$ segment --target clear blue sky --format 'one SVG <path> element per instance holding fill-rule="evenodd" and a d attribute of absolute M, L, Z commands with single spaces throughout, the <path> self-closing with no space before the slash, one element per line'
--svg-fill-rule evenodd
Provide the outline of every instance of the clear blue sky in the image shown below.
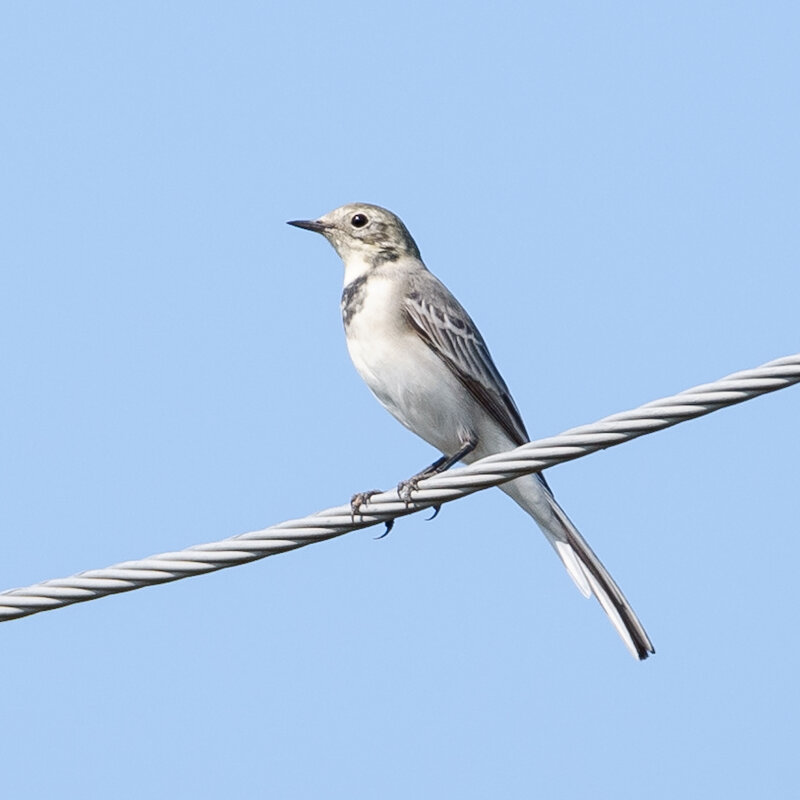
<path fill-rule="evenodd" d="M 338 308 L 342 266 L 326 242 L 284 224 L 356 200 L 385 204 L 406 220 L 428 264 L 462 300 L 480 326 L 534 436 L 545 436 L 800 349 L 799 13 L 795 3 L 309 3 L 69 2 L 5 2 L 0 9 L 0 416 L 0 588 L 10 588 L 243 532 L 346 501 L 354 491 L 395 484 L 436 457 L 374 402 L 347 359 Z M 800 390 L 790 389 L 550 471 L 555 493 L 622 585 L 652 635 L 658 654 L 642 665 L 629 656 L 595 603 L 583 600 L 530 520 L 496 489 L 447 506 L 434 523 L 409 517 L 378 543 L 368 530 L 243 567 L 2 624 L 0 791 L 3 797 L 273 797 L 277 798 L 786 797 L 796 791 L 797 717 L 798 413 Z"/>

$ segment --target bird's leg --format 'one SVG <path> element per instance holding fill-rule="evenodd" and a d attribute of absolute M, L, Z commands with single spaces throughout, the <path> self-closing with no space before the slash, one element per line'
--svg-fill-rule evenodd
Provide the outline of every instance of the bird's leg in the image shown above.
<path fill-rule="evenodd" d="M 450 456 L 444 454 L 432 464 L 409 479 L 400 482 L 397 487 L 399 498 L 409 505 L 412 492 L 417 489 L 419 481 L 433 476 L 447 470 L 475 449 L 477 442 L 477 437 L 472 434 L 465 436 L 458 451 Z M 434 506 L 434 518 L 438 513 L 440 506 Z"/>

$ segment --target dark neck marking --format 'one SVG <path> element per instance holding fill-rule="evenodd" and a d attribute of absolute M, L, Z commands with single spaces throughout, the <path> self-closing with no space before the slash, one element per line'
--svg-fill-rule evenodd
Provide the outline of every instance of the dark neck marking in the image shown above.
<path fill-rule="evenodd" d="M 363 274 L 352 281 L 344 287 L 341 299 L 341 307 L 344 326 L 347 327 L 355 314 L 359 312 L 363 306 L 365 294 L 365 287 L 368 275 Z"/>

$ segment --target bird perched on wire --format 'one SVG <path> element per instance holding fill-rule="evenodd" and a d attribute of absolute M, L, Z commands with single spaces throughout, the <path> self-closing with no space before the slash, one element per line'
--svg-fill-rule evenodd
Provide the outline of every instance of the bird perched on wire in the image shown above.
<path fill-rule="evenodd" d="M 419 480 L 447 469 L 460 460 L 469 463 L 489 455 L 512 449 L 530 441 L 522 418 L 474 322 L 453 295 L 424 265 L 415 241 L 399 217 L 379 206 L 358 203 L 342 206 L 317 219 L 292 221 L 288 224 L 320 233 L 329 241 L 344 262 L 344 286 L 341 305 L 348 350 L 355 367 L 377 399 L 397 420 L 444 454 L 434 464 L 398 486 L 400 496 L 408 502 Z M 556 501 L 543 475 L 536 473 L 500 485 L 538 524 L 582 594 L 596 597 L 631 653 L 640 660 L 655 652 L 650 639 L 619 587 Z"/>

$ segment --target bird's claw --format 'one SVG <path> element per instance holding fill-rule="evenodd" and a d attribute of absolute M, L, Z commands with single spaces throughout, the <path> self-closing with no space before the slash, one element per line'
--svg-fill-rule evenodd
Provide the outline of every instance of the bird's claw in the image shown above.
<path fill-rule="evenodd" d="M 395 521 L 394 519 L 390 519 L 385 521 L 385 530 L 381 535 L 374 537 L 375 541 L 386 537 L 390 533 L 394 526 Z"/>
<path fill-rule="evenodd" d="M 398 495 L 401 501 L 407 506 L 411 505 L 412 493 L 417 489 L 420 478 L 416 476 L 406 480 L 402 481 L 398 484 L 397 489 Z"/>
<path fill-rule="evenodd" d="M 437 504 L 433 506 L 432 505 L 433 511 L 433 512 L 431 516 L 426 519 L 426 521 L 430 521 L 436 518 L 438 515 L 441 509 L 441 504 Z"/>
<path fill-rule="evenodd" d="M 379 489 L 356 493 L 351 498 L 350 504 L 352 521 L 355 522 L 355 518 L 360 515 L 361 506 L 368 502 L 371 497 L 382 492 L 383 491 Z"/>
<path fill-rule="evenodd" d="M 355 522 L 355 517 L 361 515 L 360 509 L 362 505 L 368 502 L 372 496 L 382 493 L 383 490 L 377 489 L 364 492 L 360 492 L 353 495 L 350 502 L 352 522 Z M 390 519 L 385 522 L 385 531 L 379 536 L 373 538 L 377 539 L 381 539 L 388 535 L 394 526 L 395 519 Z"/>

